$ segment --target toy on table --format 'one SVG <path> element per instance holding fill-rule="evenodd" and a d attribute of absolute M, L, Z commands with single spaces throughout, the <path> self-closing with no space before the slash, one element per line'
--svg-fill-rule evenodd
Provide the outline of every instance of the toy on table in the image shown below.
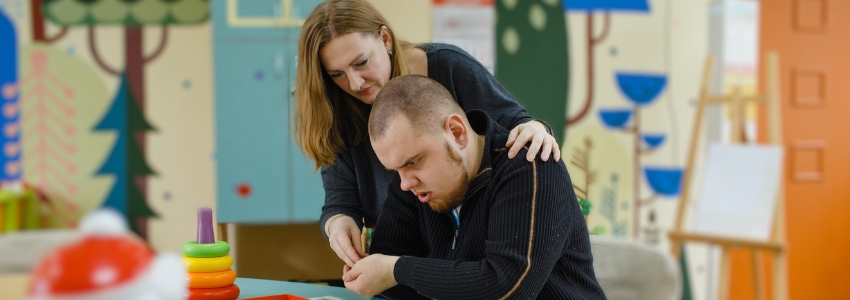
<path fill-rule="evenodd" d="M 186 277 L 189 287 L 187 296 L 188 300 L 230 300 L 237 299 L 240 293 L 238 286 L 234 284 L 237 275 L 231 268 L 233 261 L 229 255 L 230 247 L 228 243 L 223 241 L 216 241 L 214 237 L 212 218 L 212 211 L 209 207 L 198 208 L 197 233 L 196 240 L 187 242 L 182 246 L 184 264 L 188 270 Z"/>
<path fill-rule="evenodd" d="M 63 246 L 46 255 L 33 271 L 27 299 L 57 300 L 74 299 L 129 299 L 133 300 L 152 299 L 175 300 L 183 298 L 186 288 L 184 278 L 185 270 L 178 255 L 166 253 L 157 255 L 140 239 L 130 234 L 125 219 L 117 212 L 110 209 L 100 209 L 91 213 L 84 218 L 79 227 L 83 235 L 79 240 Z"/>

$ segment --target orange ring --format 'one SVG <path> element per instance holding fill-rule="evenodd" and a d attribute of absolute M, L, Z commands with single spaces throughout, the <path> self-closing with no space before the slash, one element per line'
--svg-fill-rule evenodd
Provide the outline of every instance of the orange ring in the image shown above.
<path fill-rule="evenodd" d="M 232 300 L 237 299 L 240 293 L 240 290 L 237 285 L 233 284 L 224 287 L 214 288 L 188 288 L 187 300 Z"/>
<path fill-rule="evenodd" d="M 217 272 L 206 272 L 202 273 L 194 272 L 188 272 L 187 277 L 190 288 L 215 288 L 224 287 L 233 284 L 236 279 L 236 273 L 231 269 Z"/>

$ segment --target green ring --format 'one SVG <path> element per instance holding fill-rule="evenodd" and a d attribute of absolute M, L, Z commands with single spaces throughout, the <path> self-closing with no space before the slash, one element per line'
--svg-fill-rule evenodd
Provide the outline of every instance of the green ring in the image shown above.
<path fill-rule="evenodd" d="M 214 257 L 218 257 L 228 255 L 230 248 L 229 243 L 222 241 L 217 241 L 213 244 L 198 244 L 194 241 L 191 241 L 184 243 L 181 250 L 183 254 L 189 257 L 203 258 Z"/>

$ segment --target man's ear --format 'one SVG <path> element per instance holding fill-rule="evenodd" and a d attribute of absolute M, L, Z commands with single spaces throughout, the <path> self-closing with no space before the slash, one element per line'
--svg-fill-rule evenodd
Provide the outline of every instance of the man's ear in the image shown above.
<path fill-rule="evenodd" d="M 462 150 L 468 146 L 469 140 L 467 133 L 467 128 L 461 116 L 455 114 L 451 114 L 446 120 L 444 124 L 444 129 L 447 134 L 451 136 L 449 138 L 458 144 L 460 150 Z"/>

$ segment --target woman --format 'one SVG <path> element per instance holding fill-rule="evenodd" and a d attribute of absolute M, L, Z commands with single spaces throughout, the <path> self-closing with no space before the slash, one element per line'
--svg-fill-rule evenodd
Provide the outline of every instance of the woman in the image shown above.
<path fill-rule="evenodd" d="M 374 226 L 393 173 L 385 169 L 378 160 L 367 136 L 367 123 L 371 104 L 384 83 L 394 77 L 407 74 L 418 74 L 430 77 L 445 86 L 464 110 L 482 109 L 503 127 L 512 129 L 508 143 L 509 157 L 513 158 L 527 142 L 531 142 L 526 159 L 533 160 L 539 151 L 543 160 L 547 160 L 553 154 L 556 161 L 560 159 L 560 151 L 547 126 L 542 121 L 534 120 L 479 62 L 457 47 L 443 44 L 426 44 L 416 46 L 398 41 L 386 21 L 373 6 L 364 0 L 328 0 L 317 7 L 305 21 L 299 40 L 295 96 L 296 110 L 294 121 L 298 145 L 321 169 L 326 198 L 320 223 L 333 250 L 350 267 L 365 255 L 360 238 L 360 228 Z"/>

